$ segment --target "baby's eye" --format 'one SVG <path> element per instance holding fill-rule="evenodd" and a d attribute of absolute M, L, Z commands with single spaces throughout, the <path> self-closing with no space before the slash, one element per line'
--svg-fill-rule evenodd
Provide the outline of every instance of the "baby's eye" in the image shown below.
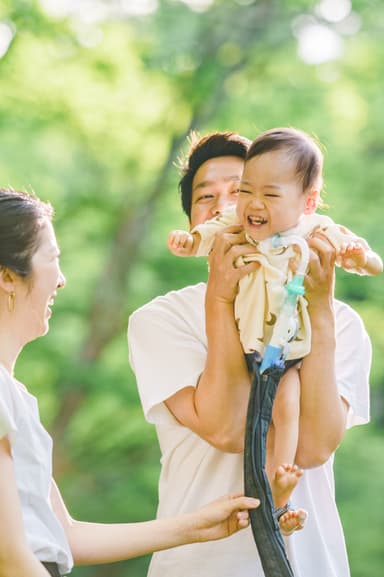
<path fill-rule="evenodd" d="M 273 198 L 278 198 L 281 196 L 277 194 L 268 193 L 270 194 L 265 194 L 266 197 Z"/>
<path fill-rule="evenodd" d="M 244 194 L 251 194 L 251 191 L 243 189 L 239 189 L 239 193 Z"/>

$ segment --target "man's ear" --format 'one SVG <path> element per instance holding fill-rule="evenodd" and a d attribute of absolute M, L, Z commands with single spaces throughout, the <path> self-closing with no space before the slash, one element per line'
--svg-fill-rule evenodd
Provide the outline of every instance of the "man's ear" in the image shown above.
<path fill-rule="evenodd" d="M 304 210 L 304 214 L 308 215 L 314 213 L 316 210 L 318 205 L 319 195 L 319 191 L 315 189 L 313 189 L 308 192 L 306 197 Z"/>

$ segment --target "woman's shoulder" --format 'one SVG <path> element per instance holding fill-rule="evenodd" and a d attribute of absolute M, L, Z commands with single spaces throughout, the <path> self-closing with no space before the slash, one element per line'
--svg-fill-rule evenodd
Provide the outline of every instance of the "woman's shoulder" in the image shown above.
<path fill-rule="evenodd" d="M 15 390 L 16 387 L 15 382 L 13 378 L 5 367 L 1 362 L 0 365 L 0 387 L 2 391 L 6 390 L 11 391 Z"/>

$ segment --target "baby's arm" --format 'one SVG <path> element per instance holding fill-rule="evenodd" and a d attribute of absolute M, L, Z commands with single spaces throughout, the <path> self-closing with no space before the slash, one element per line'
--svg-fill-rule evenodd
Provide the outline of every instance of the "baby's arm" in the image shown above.
<path fill-rule="evenodd" d="M 167 243 L 168 248 L 174 255 L 182 257 L 192 256 L 196 254 L 199 247 L 201 238 L 199 233 L 195 232 L 192 233 L 188 231 L 180 230 L 174 230 L 169 233 Z"/>
<path fill-rule="evenodd" d="M 370 249 L 366 244 L 359 240 L 343 243 L 340 248 L 338 258 L 341 266 L 346 270 L 352 269 L 360 274 L 377 275 L 383 271 L 383 263 L 381 257 Z"/>

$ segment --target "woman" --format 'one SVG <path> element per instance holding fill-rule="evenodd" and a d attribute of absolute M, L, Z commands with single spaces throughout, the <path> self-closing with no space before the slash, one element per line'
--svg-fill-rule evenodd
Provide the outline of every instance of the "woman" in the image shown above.
<path fill-rule="evenodd" d="M 16 360 L 24 345 L 48 331 L 52 305 L 59 289 L 64 287 L 66 281 L 59 267 L 59 251 L 52 223 L 52 206 L 22 192 L 0 189 L 0 533 L 2 537 L 0 548 L 0 576 L 29 577 L 58 576 L 69 572 L 73 564 L 87 564 L 108 563 L 188 543 L 223 538 L 248 525 L 248 509 L 259 506 L 256 500 L 241 496 L 223 497 L 197 512 L 173 518 L 134 524 L 101 524 L 76 521 L 70 517 L 52 476 L 52 441 L 40 422 L 37 401 L 13 375 Z"/>

